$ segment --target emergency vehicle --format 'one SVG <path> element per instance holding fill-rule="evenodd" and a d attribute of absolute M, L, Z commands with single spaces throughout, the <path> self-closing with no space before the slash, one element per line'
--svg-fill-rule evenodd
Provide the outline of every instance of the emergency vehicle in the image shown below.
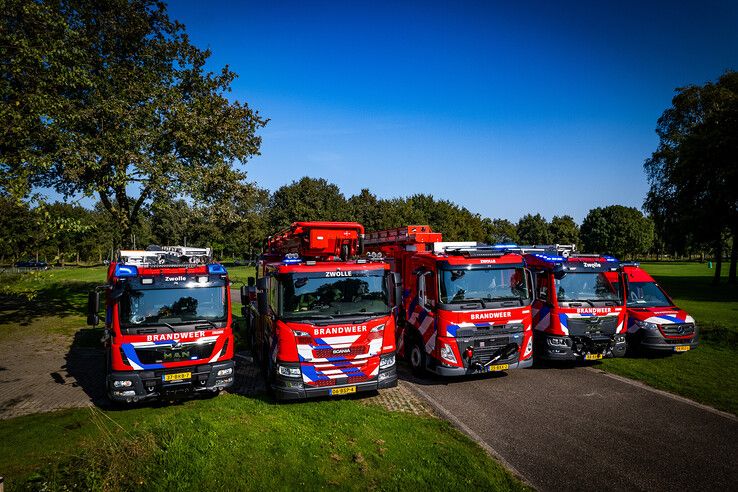
<path fill-rule="evenodd" d="M 109 265 L 106 284 L 89 293 L 87 324 L 94 326 L 98 324 L 101 299 L 105 302 L 105 328 L 102 341 L 106 349 L 107 390 L 110 400 L 132 402 L 166 395 L 198 392 L 218 392 L 232 385 L 234 380 L 234 341 L 232 326 L 229 279 L 226 269 L 218 263 L 199 264 L 159 263 L 159 257 L 133 254 L 121 250 L 118 261 Z M 133 262 L 120 261 L 127 258 Z"/>
<path fill-rule="evenodd" d="M 541 246 L 517 246 L 510 249 L 524 254 L 526 264 L 535 277 L 535 298 L 533 304 L 533 319 L 535 352 L 536 358 L 551 360 L 598 360 L 604 358 L 624 356 L 626 351 L 625 326 L 626 309 L 624 305 L 621 265 L 615 257 L 596 254 L 578 254 L 574 245 L 545 245 Z"/>
<path fill-rule="evenodd" d="M 672 299 L 668 295 L 645 270 L 641 269 L 637 264 L 623 266 L 625 285 L 627 312 L 627 333 L 626 337 L 629 348 L 636 350 L 643 349 L 651 351 L 670 352 L 686 352 L 697 347 L 699 334 L 694 319 L 685 311 L 676 306 Z"/>
<path fill-rule="evenodd" d="M 389 265 L 377 254 L 362 255 L 363 225 L 351 222 L 295 222 L 287 229 L 267 239 L 262 256 L 258 259 L 255 287 L 241 289 L 243 305 L 256 298 L 246 313 L 253 342 L 253 352 L 261 364 L 270 391 L 279 399 L 299 399 L 311 397 L 341 395 L 397 386 L 395 362 L 394 321 L 390 306 L 392 292 Z"/>
<path fill-rule="evenodd" d="M 428 224 L 410 226 L 369 233 L 364 241 L 368 250 L 380 252 L 388 258 L 393 269 L 401 278 L 402 291 L 396 337 L 399 353 L 408 359 L 414 372 L 419 375 L 427 370 L 443 376 L 465 375 L 529 367 L 532 363 L 532 337 L 531 322 L 532 280 L 520 254 L 507 252 L 503 247 L 470 242 L 443 242 L 441 233 L 433 232 Z"/>

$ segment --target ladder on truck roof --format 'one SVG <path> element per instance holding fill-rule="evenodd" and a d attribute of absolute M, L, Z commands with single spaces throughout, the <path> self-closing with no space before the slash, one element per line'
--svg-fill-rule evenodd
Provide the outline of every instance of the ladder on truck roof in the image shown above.
<path fill-rule="evenodd" d="M 140 266 L 184 265 L 192 265 L 205 264 L 210 262 L 212 258 L 210 248 L 197 248 L 177 246 L 166 246 L 150 245 L 144 250 L 120 250 L 118 253 L 118 262 L 124 264 Z"/>
<path fill-rule="evenodd" d="M 296 255 L 296 257 L 324 260 L 328 261 L 338 259 L 344 260 L 362 254 L 364 237 L 364 228 L 361 224 L 354 222 L 296 222 L 286 229 L 266 239 L 265 254 L 270 255 L 284 257 L 288 255 Z"/>
<path fill-rule="evenodd" d="M 378 246 L 389 245 L 410 245 L 420 243 L 436 243 L 442 241 L 442 233 L 437 233 L 432 231 L 430 225 L 412 225 L 408 226 L 372 232 L 367 234 L 364 242 L 368 245 Z"/>
<path fill-rule="evenodd" d="M 550 245 L 505 245 L 504 249 L 510 252 L 515 252 L 520 254 L 535 253 L 554 253 L 557 255 L 565 258 L 577 256 L 593 256 L 586 254 L 580 255 L 576 253 L 576 244 L 552 244 Z"/>

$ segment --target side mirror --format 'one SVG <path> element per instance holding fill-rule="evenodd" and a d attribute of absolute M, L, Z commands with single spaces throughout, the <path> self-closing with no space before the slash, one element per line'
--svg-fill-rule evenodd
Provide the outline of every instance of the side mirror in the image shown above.
<path fill-rule="evenodd" d="M 240 297 L 242 305 L 246 305 L 248 302 L 248 290 L 247 292 L 248 287 L 246 285 L 242 285 L 240 288 Z"/>
<path fill-rule="evenodd" d="M 259 314 L 264 315 L 268 314 L 267 284 L 267 277 L 261 277 L 256 281 L 257 293 L 257 307 Z"/>
<path fill-rule="evenodd" d="M 100 307 L 100 296 L 98 291 L 90 291 L 88 295 L 88 307 L 87 324 L 94 327 L 99 323 L 99 318 L 98 314 Z"/>
<path fill-rule="evenodd" d="M 250 287 L 254 287 L 256 282 L 254 277 L 248 277 L 247 280 L 247 285 Z"/>

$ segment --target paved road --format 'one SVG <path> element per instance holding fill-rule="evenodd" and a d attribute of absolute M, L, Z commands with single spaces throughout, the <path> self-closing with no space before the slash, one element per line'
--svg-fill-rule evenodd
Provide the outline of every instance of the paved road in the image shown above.
<path fill-rule="evenodd" d="M 416 389 L 448 412 L 479 437 L 536 487 L 542 490 L 688 490 L 703 489 L 734 490 L 738 481 L 738 424 L 736 420 L 639 386 L 618 380 L 591 369 L 580 367 L 519 370 L 506 375 L 451 381 L 435 378 L 416 379 L 405 373 L 403 377 Z"/>

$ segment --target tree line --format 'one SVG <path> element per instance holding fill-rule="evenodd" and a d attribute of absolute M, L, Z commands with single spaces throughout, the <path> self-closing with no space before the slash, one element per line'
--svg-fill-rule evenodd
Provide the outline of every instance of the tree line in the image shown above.
<path fill-rule="evenodd" d="M 652 222 L 636 209 L 617 205 L 591 210 L 580 227 L 569 215 L 556 216 L 549 221 L 539 214 L 527 214 L 515 223 L 505 218 L 490 219 L 449 201 L 437 199 L 430 195 L 418 194 L 403 198 L 381 199 L 367 189 L 347 198 L 336 185 L 322 179 L 304 177 L 270 193 L 251 184 L 249 191 L 224 203 L 214 205 L 199 205 L 183 200 L 157 200 L 144 207 L 138 221 L 133 224 L 130 233 L 113 219 L 102 203 L 90 208 L 68 203 L 40 204 L 34 207 L 25 202 L 17 202 L 7 197 L 0 197 L 0 259 L 7 261 L 36 257 L 57 263 L 78 262 L 99 262 L 114 256 L 119 248 L 143 248 L 150 244 L 210 246 L 221 259 L 254 259 L 260 252 L 264 239 L 297 220 L 359 221 L 369 231 L 419 224 L 428 224 L 450 241 L 476 241 L 489 243 L 550 244 L 574 244 L 581 250 L 605 252 L 629 258 L 647 253 L 653 244 L 654 229 Z"/>
<path fill-rule="evenodd" d="M 182 24 L 170 18 L 164 2 L 152 0 L 5 0 L 0 15 L 0 99 L 4 123 L 0 128 L 0 257 L 15 258 L 39 254 L 47 258 L 103 258 L 116 247 L 171 242 L 210 245 L 221 255 L 254 256 L 263 237 L 295 219 L 359 220 L 370 230 L 426 222 L 453 240 L 511 241 L 530 243 L 577 243 L 583 248 L 630 258 L 648 252 L 675 257 L 712 253 L 716 263 L 715 280 L 719 281 L 724 255 L 730 255 L 729 282 L 735 283 L 738 254 L 738 74 L 729 70 L 714 82 L 680 88 L 657 124 L 658 147 L 643 165 L 651 187 L 644 203 L 648 218 L 637 209 L 616 205 L 592 209 L 579 225 L 568 216 L 554 216 L 550 222 L 537 214 L 524 216 L 517 222 L 483 217 L 453 203 L 422 194 L 382 200 L 368 190 L 346 198 L 334 184 L 306 178 L 270 193 L 247 181 L 244 165 L 261 151 L 260 131 L 269 121 L 246 103 L 229 96 L 236 74 L 227 66 L 210 71 L 210 51 L 193 46 Z M 97 202 L 91 210 L 72 205 L 43 203 L 37 192 L 49 188 L 66 199 L 88 198 Z"/>

